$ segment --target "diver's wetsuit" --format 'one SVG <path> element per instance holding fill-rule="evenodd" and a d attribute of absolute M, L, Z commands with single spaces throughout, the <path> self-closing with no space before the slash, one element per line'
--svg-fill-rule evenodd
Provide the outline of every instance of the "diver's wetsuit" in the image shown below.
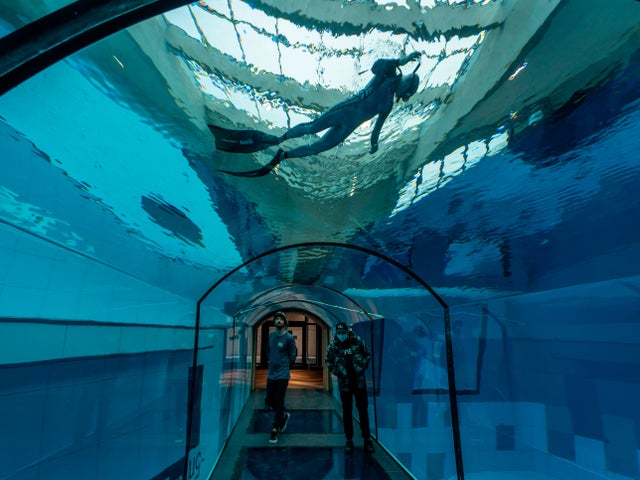
<path fill-rule="evenodd" d="M 371 141 L 372 149 L 377 148 L 380 131 L 393 106 L 394 95 L 397 90 L 401 75 L 398 71 L 399 63 L 397 59 L 379 59 L 373 64 L 372 70 L 374 77 L 361 92 L 332 107 L 315 120 L 295 126 L 286 132 L 280 139 L 281 141 L 319 132 L 329 128 L 319 141 L 308 145 L 300 146 L 284 152 L 284 158 L 298 158 L 323 152 L 336 146 L 347 138 L 359 125 L 378 114 L 378 118 L 371 134 Z"/>
<path fill-rule="evenodd" d="M 239 172 L 224 170 L 219 171 L 232 175 L 244 177 L 260 177 L 266 175 L 286 158 L 298 158 L 313 155 L 330 149 L 342 142 L 361 124 L 377 115 L 378 117 L 371 134 L 371 146 L 370 153 L 375 153 L 378 148 L 378 142 L 381 129 L 393 106 L 394 96 L 405 101 L 417 90 L 419 79 L 414 72 L 404 79 L 398 67 L 419 59 L 420 53 L 414 52 L 400 59 L 380 59 L 375 62 L 371 70 L 375 77 L 360 92 L 332 107 L 315 120 L 298 125 L 290 129 L 281 137 L 253 130 L 230 130 L 212 125 L 208 125 L 216 140 L 216 148 L 222 151 L 245 153 L 257 152 L 278 144 L 289 139 L 328 130 L 319 140 L 311 144 L 299 146 L 288 151 L 280 149 L 269 163 L 256 170 Z"/>

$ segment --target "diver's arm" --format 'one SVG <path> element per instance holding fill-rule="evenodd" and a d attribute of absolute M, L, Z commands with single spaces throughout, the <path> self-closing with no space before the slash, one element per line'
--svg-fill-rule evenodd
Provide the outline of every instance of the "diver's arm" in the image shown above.
<path fill-rule="evenodd" d="M 399 74 L 395 71 L 401 66 L 406 64 L 411 61 L 419 60 L 421 56 L 421 52 L 414 52 L 406 56 L 396 59 L 379 59 L 375 61 L 371 69 L 372 73 L 377 76 L 384 77 L 393 77 Z"/>
<path fill-rule="evenodd" d="M 371 134 L 371 147 L 370 152 L 371 154 L 375 153 L 378 149 L 378 144 L 380 132 L 383 125 L 391 110 L 389 110 L 379 113 L 375 124 Z"/>
<path fill-rule="evenodd" d="M 404 65 L 411 61 L 415 61 L 419 60 L 421 56 L 421 52 L 412 52 L 412 53 L 406 56 L 399 59 L 398 60 L 399 67 L 400 66 Z"/>

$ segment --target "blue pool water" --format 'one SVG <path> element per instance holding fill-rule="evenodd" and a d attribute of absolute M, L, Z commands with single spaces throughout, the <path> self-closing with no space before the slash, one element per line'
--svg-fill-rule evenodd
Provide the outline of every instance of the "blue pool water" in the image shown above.
<path fill-rule="evenodd" d="M 252 390 L 253 374 L 260 365 L 262 325 L 277 308 L 289 312 L 301 352 L 295 368 L 323 370 L 323 353 L 337 321 L 346 321 L 371 347 L 369 414 L 376 439 L 407 471 L 420 480 L 503 478 L 640 479 L 640 154 L 640 3 L 632 1 L 561 0 L 530 8 L 524 1 L 308 2 L 304 10 L 279 2 L 203 1 L 152 18 L 87 45 L 0 96 L 0 425 L 0 479 L 90 479 L 205 478 L 212 472 Z M 313 118 L 366 85 L 375 59 L 403 55 L 421 51 L 419 90 L 408 102 L 396 102 L 382 129 L 379 152 L 369 154 L 372 120 L 334 148 L 310 157 L 287 159 L 264 178 L 236 178 L 219 171 L 256 169 L 273 158 L 276 148 L 250 154 L 219 151 L 206 124 L 283 134 L 286 129 Z M 0 34 L 4 37 L 61 6 L 58 2 L 0 2 Z M 371 471 L 331 472 L 351 478 L 385 478 L 374 463 Z M 245 471 L 273 450 L 246 452 Z M 325 464 L 343 461 L 340 451 L 328 447 Z M 341 434 L 339 421 L 322 417 L 319 421 Z M 302 456 L 293 447 L 282 454 L 292 462 Z M 291 148 L 313 141 L 303 137 L 283 146 Z M 336 388 L 327 373 L 322 388 Z"/>

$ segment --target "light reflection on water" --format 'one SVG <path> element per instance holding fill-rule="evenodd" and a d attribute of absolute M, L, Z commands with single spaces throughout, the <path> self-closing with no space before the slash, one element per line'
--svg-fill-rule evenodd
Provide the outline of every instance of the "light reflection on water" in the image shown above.
<path fill-rule="evenodd" d="M 307 32 L 295 30 L 293 22 L 279 22 L 281 30 L 269 30 L 270 39 L 290 33 L 277 55 L 295 49 L 294 60 L 326 54 L 300 77 L 287 76 L 290 63 L 256 66 L 252 39 L 259 33 L 244 19 L 230 26 L 232 12 L 220 12 L 232 34 L 213 46 L 218 54 L 209 65 L 203 55 L 211 50 L 187 41 L 195 37 L 170 32 L 159 41 L 146 31 L 130 31 L 58 65 L 0 100 L 3 156 L 0 166 L 0 213 L 4 232 L 19 230 L 131 273 L 136 279 L 195 299 L 222 272 L 275 246 L 303 241 L 343 241 L 369 246 L 407 266 L 430 283 L 452 308 L 453 326 L 462 321 L 461 337 L 474 344 L 455 353 L 461 387 L 477 396 L 464 398 L 461 426 L 467 449 L 496 444 L 497 432 L 505 432 L 502 413 L 543 413 L 532 422 L 549 450 L 523 443 L 545 456 L 566 459 L 553 450 L 559 444 L 572 449 L 587 437 L 573 431 L 557 441 L 553 414 L 577 428 L 616 417 L 612 428 L 595 441 L 604 460 L 611 433 L 616 447 L 633 436 L 626 427 L 637 422 L 637 384 L 638 244 L 640 237 L 638 214 L 640 94 L 637 58 L 560 106 L 545 97 L 492 121 L 471 121 L 480 101 L 454 120 L 438 145 L 422 145 L 435 123 L 446 121 L 459 91 L 428 90 L 426 75 L 414 103 L 396 106 L 386 125 L 379 153 L 367 154 L 371 122 L 357 130 L 345 143 L 319 156 L 284 161 L 273 174 L 261 179 L 230 179 L 216 171 L 222 166 L 255 167 L 271 160 L 275 147 L 251 156 L 216 153 L 205 122 L 224 119 L 234 126 L 276 132 L 314 117 L 367 82 L 371 61 L 379 54 L 418 47 L 419 42 L 377 30 L 354 36 L 312 32 L 312 38 L 324 37 L 330 48 L 306 48 Z M 412 413 L 410 435 L 423 434 L 431 421 L 445 419 L 424 397 L 393 387 L 405 381 L 415 390 L 447 387 L 442 350 L 442 312 L 420 304 L 428 296 L 403 275 L 393 276 L 383 263 L 316 249 L 290 252 L 279 262 L 265 262 L 263 286 L 277 284 L 277 276 L 328 281 L 375 310 L 375 319 L 389 319 L 386 341 L 417 339 L 416 319 L 431 328 L 433 362 L 392 364 L 400 356 L 388 355 L 383 377 L 394 380 L 381 397 L 381 425 L 389 425 L 389 445 L 395 445 L 396 414 L 405 408 Z M 254 294 L 256 272 L 248 268 L 227 289 L 238 298 Z M 518 58 L 506 72 L 515 83 L 530 71 Z M 463 56 L 474 49 L 450 37 L 449 52 Z M 620 456 L 637 471 L 637 450 Z M 580 475 L 589 463 L 573 457 L 571 467 Z M 489 361 L 482 365 L 480 340 L 488 340 Z M 480 321 L 489 317 L 493 331 L 484 338 Z M 458 59 L 460 71 L 467 73 L 474 64 Z M 447 51 L 447 41 L 438 39 L 431 43 Z M 333 72 L 348 59 L 350 63 L 334 77 Z M 333 52 L 345 41 L 344 55 Z M 416 454 L 424 467 L 424 451 Z M 252 13 L 246 3 L 242 15 Z"/>
<path fill-rule="evenodd" d="M 429 50 L 438 46 L 443 61 L 447 55 L 472 54 L 481 39 L 452 35 L 424 43 L 425 57 L 421 87 L 412 104 L 396 104 L 384 127 L 379 153 L 368 155 L 371 121 L 359 128 L 341 145 L 314 157 L 284 160 L 271 177 L 253 183 L 290 192 L 277 198 L 256 191 L 248 181 L 217 177 L 217 167 L 254 168 L 270 161 L 276 148 L 248 156 L 215 152 L 206 121 L 226 120 L 233 126 L 280 133 L 286 128 L 312 118 L 368 81 L 370 64 L 378 55 L 421 47 L 404 35 L 405 44 L 398 48 L 400 36 L 374 32 L 333 35 L 320 31 L 330 46 L 315 45 L 311 27 L 268 30 L 269 41 L 317 55 L 315 62 L 305 67 L 329 84 L 298 83 L 283 57 L 272 70 L 256 64 L 247 65 L 246 57 L 254 44 L 243 40 L 242 31 L 260 32 L 262 19 L 251 23 L 250 13 L 257 13 L 244 4 L 241 21 L 236 17 L 238 56 L 230 56 L 223 47 L 230 39 L 213 35 L 204 51 L 187 41 L 205 35 L 203 23 L 198 35 L 170 32 L 158 56 L 175 56 L 199 91 L 194 97 L 183 96 L 182 84 L 169 76 L 157 83 L 151 53 L 124 53 L 133 43 L 123 36 L 96 46 L 66 62 L 96 88 L 82 93 L 88 99 L 102 95 L 139 116 L 137 120 L 162 136 L 178 153 L 174 162 L 199 166 L 197 177 L 207 190 L 206 209 L 220 210 L 215 194 L 223 183 L 246 193 L 249 202 L 272 201 L 272 213 L 288 202 L 288 195 L 325 206 L 336 205 L 336 218 L 348 203 L 343 221 L 332 218 L 327 238 L 342 240 L 389 215 L 392 225 L 404 222 L 404 213 L 419 220 L 403 226 L 401 236 L 415 240 L 431 227 L 441 236 L 459 235 L 480 245 L 483 239 L 521 238 L 551 229 L 587 205 L 601 190 L 602 182 L 621 184 L 621 189 L 638 178 L 636 157 L 624 152 L 614 164 L 595 160 L 618 146 L 632 151 L 628 138 L 637 123 L 638 110 L 633 72 L 621 75 L 601 96 L 618 99 L 619 113 L 612 107 L 598 111 L 598 88 L 592 86 L 586 102 L 555 113 L 544 98 L 493 125 L 478 125 L 478 130 L 467 130 L 465 138 L 448 137 L 423 157 L 420 141 L 447 112 L 448 105 L 430 97 L 426 74 L 440 58 Z M 184 256 L 183 242 L 206 245 L 208 217 L 182 199 L 171 200 L 171 194 L 152 191 L 139 192 L 134 203 L 115 203 L 108 193 L 96 193 L 102 180 L 118 182 L 118 170 L 104 167 L 122 164 L 97 153 L 92 161 L 101 170 L 99 180 L 90 180 L 72 171 L 69 157 L 59 154 L 55 160 L 80 188 L 95 195 L 90 201 L 99 202 L 156 249 L 170 239 L 180 247 L 167 247 L 173 257 Z M 160 198 L 168 213 L 161 207 L 147 208 L 157 214 L 142 218 L 160 228 L 141 232 L 138 212 L 143 198 Z M 322 68 L 321 56 L 347 64 L 343 73 L 351 79 L 348 85 Z M 148 174 L 160 175 L 156 158 L 141 159 Z M 277 214 L 271 220 L 274 230 L 295 222 Z M 216 51 L 215 69 L 205 61 L 202 53 Z M 138 137 L 131 146 L 152 145 L 150 137 Z M 215 20 L 234 23 L 228 12 L 219 12 Z M 173 171 L 177 178 L 189 178 L 190 174 L 181 167 Z M 149 34 L 142 28 L 132 33 L 139 41 Z M 86 128 L 100 122 L 85 117 Z M 292 147 L 311 140 L 303 139 L 289 142 Z M 198 7 L 192 7 L 198 14 L 211 15 Z M 465 271 L 451 265 L 449 272 Z M 580 132 L 570 136 L 565 146 L 568 131 Z"/>

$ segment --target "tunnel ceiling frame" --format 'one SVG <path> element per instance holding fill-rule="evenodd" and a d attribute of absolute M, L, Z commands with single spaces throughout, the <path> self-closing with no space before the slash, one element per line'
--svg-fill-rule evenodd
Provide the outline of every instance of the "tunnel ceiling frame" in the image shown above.
<path fill-rule="evenodd" d="M 342 248 L 346 250 L 354 250 L 380 259 L 395 267 L 408 275 L 427 291 L 438 303 L 442 307 L 444 311 L 448 311 L 449 307 L 428 283 L 412 270 L 405 265 L 381 253 L 369 248 L 340 242 L 305 242 L 277 247 L 254 256 L 235 267 L 229 271 L 216 281 L 197 301 L 197 314 L 199 319 L 202 304 L 213 291 L 235 273 L 262 259 L 281 252 L 306 248 L 323 247 Z"/>
<path fill-rule="evenodd" d="M 281 307 L 285 310 L 295 310 L 304 311 L 322 319 L 325 324 L 329 325 L 329 321 L 326 321 L 327 316 L 334 318 L 337 323 L 340 320 L 338 316 L 327 307 L 318 302 L 299 300 L 291 300 L 290 303 L 297 302 L 296 306 L 288 307 Z M 264 313 L 254 316 L 257 320 L 251 323 L 246 323 L 245 325 L 252 328 L 261 323 L 264 319 L 270 315 L 270 313 Z M 307 307 L 307 305 L 311 305 L 319 307 L 318 308 L 327 312 L 326 316 L 321 315 L 315 311 Z M 285 301 L 278 304 L 281 305 L 290 301 Z"/>
<path fill-rule="evenodd" d="M 256 303 L 266 296 L 276 291 L 291 288 L 298 286 L 303 287 L 315 287 L 328 290 L 345 299 L 356 306 L 359 310 L 349 310 L 354 313 L 361 313 L 370 320 L 375 316 L 380 317 L 380 315 L 370 313 L 356 300 L 336 289 L 320 283 L 307 284 L 297 283 L 291 283 L 270 288 L 254 297 L 243 305 L 240 310 L 233 315 L 234 319 L 240 314 L 245 315 L 244 311 L 249 309 L 256 313 L 248 315 L 250 321 L 245 324 L 252 326 L 260 322 L 265 317 L 271 314 L 264 311 L 270 312 L 270 306 L 281 305 L 288 303 L 309 304 L 317 306 L 328 312 L 337 322 L 341 320 L 340 316 L 333 312 L 333 309 L 345 309 L 336 305 L 327 305 L 322 302 L 314 302 L 313 300 L 299 299 L 299 298 L 280 301 L 275 301 L 267 300 L 267 304 Z M 309 312 L 319 316 L 316 312 Z"/>
<path fill-rule="evenodd" d="M 135 24 L 171 10 L 193 2 L 185 0 L 110 0 L 99 2 L 92 0 L 78 0 L 25 25 L 0 39 L 0 96 L 48 67 L 85 47 Z"/>

